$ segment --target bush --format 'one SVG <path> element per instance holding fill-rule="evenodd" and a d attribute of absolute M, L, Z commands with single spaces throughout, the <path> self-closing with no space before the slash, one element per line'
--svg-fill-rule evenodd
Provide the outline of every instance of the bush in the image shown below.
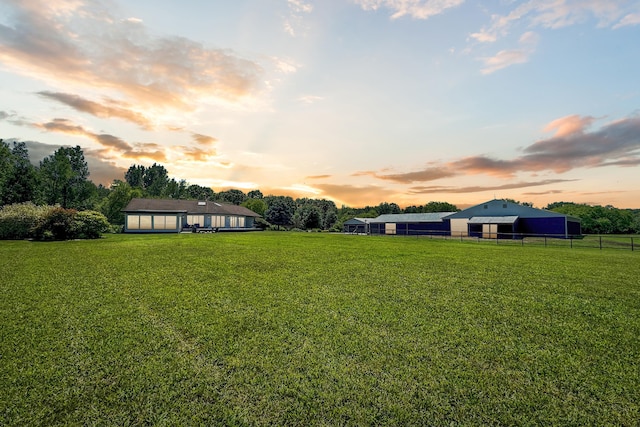
<path fill-rule="evenodd" d="M 75 218 L 77 211 L 73 209 L 66 209 L 59 207 L 55 207 L 48 212 L 43 219 L 34 230 L 34 237 L 39 240 L 66 240 L 75 238 L 77 236 L 76 229 Z"/>
<path fill-rule="evenodd" d="M 23 239 L 33 237 L 35 230 L 54 207 L 48 206 L 38 206 L 30 202 L 15 204 L 5 206 L 0 209 L 0 239 Z"/>
<path fill-rule="evenodd" d="M 111 227 L 106 217 L 102 213 L 94 211 L 80 211 L 75 214 L 74 221 L 74 227 L 75 237 L 85 239 L 95 239 L 100 238 L 102 234 L 111 230 Z"/>

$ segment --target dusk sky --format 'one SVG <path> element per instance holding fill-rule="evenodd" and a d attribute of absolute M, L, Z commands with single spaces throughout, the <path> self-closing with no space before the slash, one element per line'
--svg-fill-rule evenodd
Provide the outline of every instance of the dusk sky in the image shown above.
<path fill-rule="evenodd" d="M 143 0 L 0 0 L 0 138 L 27 141 L 32 159 L 38 160 L 62 146 L 82 146 L 94 182 L 108 185 L 133 164 L 164 164 L 170 176 L 219 191 L 231 188 L 298 197 L 325 198 L 354 207 L 393 201 L 401 206 L 442 200 L 463 207 L 495 198 L 511 198 L 543 207 L 558 200 L 640 209 L 640 1 L 612 0 Z"/>

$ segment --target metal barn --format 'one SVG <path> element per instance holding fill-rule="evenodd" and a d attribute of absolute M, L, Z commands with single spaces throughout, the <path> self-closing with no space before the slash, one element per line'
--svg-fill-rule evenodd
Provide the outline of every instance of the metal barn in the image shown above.
<path fill-rule="evenodd" d="M 451 235 L 458 237 L 502 238 L 511 239 L 518 239 L 533 235 L 561 238 L 570 238 L 581 236 L 581 226 L 578 218 L 546 210 L 538 209 L 503 200 L 495 199 L 449 215 L 447 219 L 450 224 Z"/>
<path fill-rule="evenodd" d="M 438 235 L 445 236 L 450 234 L 449 220 L 445 218 L 453 213 L 451 212 L 439 212 L 435 213 L 425 213 L 391 214 L 382 215 L 371 220 L 369 224 L 369 230 L 371 234 L 402 235 Z"/>
<path fill-rule="evenodd" d="M 348 220 L 343 223 L 343 233 L 350 233 L 363 234 L 369 232 L 368 225 L 372 218 L 353 218 Z"/>
<path fill-rule="evenodd" d="M 124 232 L 131 233 L 172 233 L 186 231 L 206 232 L 219 231 L 255 231 L 260 229 L 254 227 L 255 221 L 260 215 L 244 207 L 235 205 L 210 201 L 163 199 L 149 199 L 133 198 L 123 210 L 125 214 L 125 221 Z"/>

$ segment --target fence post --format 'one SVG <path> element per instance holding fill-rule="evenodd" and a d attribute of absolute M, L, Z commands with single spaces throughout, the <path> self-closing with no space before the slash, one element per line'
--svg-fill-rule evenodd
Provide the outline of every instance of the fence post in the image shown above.
<path fill-rule="evenodd" d="M 547 237 L 545 234 L 544 238 L 545 248 L 547 247 Z"/>
<path fill-rule="evenodd" d="M 602 237 L 600 234 L 599 239 L 599 245 L 601 251 L 602 249 Z"/>
<path fill-rule="evenodd" d="M 631 250 L 634 251 L 634 240 L 632 236 L 631 239 Z"/>
<path fill-rule="evenodd" d="M 570 236 L 570 248 L 574 247 L 572 246 L 573 236 Z"/>

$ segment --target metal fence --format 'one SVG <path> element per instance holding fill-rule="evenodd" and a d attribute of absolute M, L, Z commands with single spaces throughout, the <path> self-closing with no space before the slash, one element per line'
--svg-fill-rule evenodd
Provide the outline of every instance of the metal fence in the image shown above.
<path fill-rule="evenodd" d="M 433 232 L 429 233 L 397 234 L 392 236 L 401 237 L 410 237 L 424 239 L 441 239 L 492 244 L 518 246 L 532 246 L 574 248 L 609 249 L 627 250 L 640 252 L 640 235 L 592 235 L 574 236 L 554 235 L 550 234 L 546 235 L 527 234 L 517 233 L 497 233 L 485 234 L 481 236 L 470 236 L 465 233 L 438 233 Z"/>

